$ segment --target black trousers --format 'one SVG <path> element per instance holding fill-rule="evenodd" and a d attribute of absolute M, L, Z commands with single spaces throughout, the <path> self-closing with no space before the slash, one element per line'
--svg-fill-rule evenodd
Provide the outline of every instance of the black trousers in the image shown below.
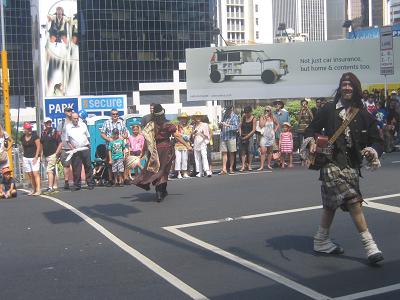
<path fill-rule="evenodd" d="M 87 150 L 79 151 L 72 156 L 71 161 L 73 176 L 74 185 L 77 187 L 81 187 L 81 178 L 82 164 L 83 164 L 85 171 L 87 184 L 90 185 L 88 186 L 93 185 L 93 177 L 92 179 L 93 174 L 92 169 L 90 155 L 90 149 Z"/>

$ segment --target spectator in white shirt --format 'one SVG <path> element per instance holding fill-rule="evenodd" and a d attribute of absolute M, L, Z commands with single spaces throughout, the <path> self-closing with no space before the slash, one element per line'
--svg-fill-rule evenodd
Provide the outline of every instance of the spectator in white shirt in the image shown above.
<path fill-rule="evenodd" d="M 207 156 L 207 145 L 210 140 L 210 135 L 209 128 L 208 124 L 201 122 L 204 116 L 201 112 L 196 112 L 192 117 L 195 123 L 192 135 L 194 141 L 193 146 L 196 168 L 197 173 L 198 171 L 197 177 L 201 177 L 205 174 L 209 177 L 211 177 L 211 173 Z"/>
<path fill-rule="evenodd" d="M 87 185 L 88 183 L 88 189 L 93 189 L 94 186 L 92 178 L 92 170 L 90 154 L 90 140 L 89 142 L 90 135 L 88 131 L 87 127 L 85 123 L 79 121 L 79 117 L 78 113 L 72 113 L 72 123 L 68 124 L 66 130 L 66 135 L 65 139 L 72 150 L 77 151 L 72 155 L 71 162 L 73 175 L 74 185 L 74 190 L 76 191 L 81 189 L 81 179 L 82 163 L 85 170 Z"/>

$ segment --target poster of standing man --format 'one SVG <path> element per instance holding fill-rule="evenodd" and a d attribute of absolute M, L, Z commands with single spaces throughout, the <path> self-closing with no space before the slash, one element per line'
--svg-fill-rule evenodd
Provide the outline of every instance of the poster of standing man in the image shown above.
<path fill-rule="evenodd" d="M 45 27 L 45 37 L 41 44 L 44 45 L 44 52 L 42 52 L 44 84 L 45 96 L 76 96 L 80 94 L 79 73 L 79 51 L 78 38 L 79 34 L 78 30 L 77 7 L 76 0 L 65 0 L 61 1 L 48 1 L 40 3 L 40 16 L 42 27 Z"/>

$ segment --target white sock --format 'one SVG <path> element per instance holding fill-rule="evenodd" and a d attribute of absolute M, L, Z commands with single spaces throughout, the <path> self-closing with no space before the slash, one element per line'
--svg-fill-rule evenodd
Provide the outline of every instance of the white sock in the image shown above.
<path fill-rule="evenodd" d="M 365 231 L 360 233 L 361 237 L 361 240 L 364 246 L 367 256 L 367 257 L 371 257 L 370 256 L 381 252 L 378 248 L 373 238 L 368 229 Z"/>
<path fill-rule="evenodd" d="M 329 230 L 330 229 L 319 226 L 317 232 L 314 237 L 314 251 L 319 252 L 328 253 L 328 254 L 335 250 L 338 246 L 331 241 L 329 237 Z"/>

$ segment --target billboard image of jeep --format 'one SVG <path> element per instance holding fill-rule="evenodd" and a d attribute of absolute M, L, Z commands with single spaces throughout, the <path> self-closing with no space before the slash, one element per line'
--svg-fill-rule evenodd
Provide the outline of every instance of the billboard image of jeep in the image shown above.
<path fill-rule="evenodd" d="M 232 80 L 234 77 L 241 76 L 258 76 L 265 84 L 272 84 L 278 81 L 280 78 L 288 73 L 288 67 L 284 59 L 277 59 L 269 58 L 263 50 L 250 50 L 246 49 L 234 50 L 217 50 L 211 56 L 209 68 L 209 76 L 211 81 L 215 83 Z"/>

